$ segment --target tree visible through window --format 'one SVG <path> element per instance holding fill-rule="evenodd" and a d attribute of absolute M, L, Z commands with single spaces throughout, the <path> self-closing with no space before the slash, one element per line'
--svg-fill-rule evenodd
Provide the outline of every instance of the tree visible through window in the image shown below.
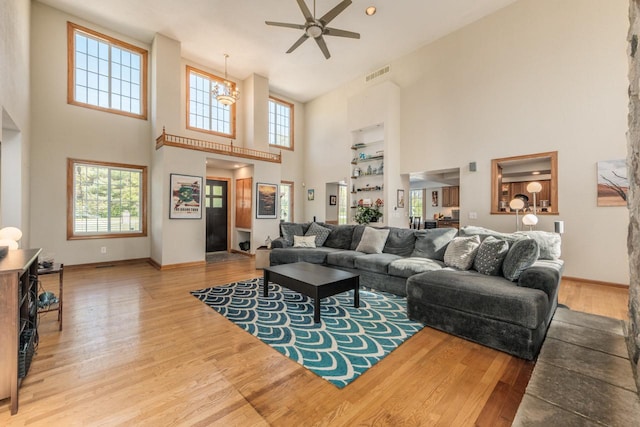
<path fill-rule="evenodd" d="M 293 120 L 294 108 L 293 104 L 287 102 L 273 97 L 269 98 L 269 144 L 280 148 L 293 149 L 293 135 L 292 131 L 293 127 Z"/>
<path fill-rule="evenodd" d="M 424 189 L 411 189 L 410 192 L 410 216 L 415 217 L 423 217 L 424 195 Z"/>
<path fill-rule="evenodd" d="M 290 181 L 281 181 L 280 190 L 280 220 L 283 222 L 293 222 L 293 189 L 294 183 Z"/>
<path fill-rule="evenodd" d="M 338 187 L 338 224 L 348 224 L 348 193 L 346 185 L 340 184 Z"/>
<path fill-rule="evenodd" d="M 129 44 L 72 23 L 68 23 L 68 51 L 70 67 L 68 78 L 68 103 L 146 119 L 146 97 L 147 51 Z"/>
<path fill-rule="evenodd" d="M 95 237 L 119 237 L 142 236 L 146 235 L 146 167 L 68 159 L 68 177 L 69 183 L 68 238 L 73 239 Z"/>

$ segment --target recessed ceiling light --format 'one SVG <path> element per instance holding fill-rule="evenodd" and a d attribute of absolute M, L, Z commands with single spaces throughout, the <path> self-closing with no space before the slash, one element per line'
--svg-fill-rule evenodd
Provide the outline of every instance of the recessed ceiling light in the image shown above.
<path fill-rule="evenodd" d="M 541 173 L 538 171 L 534 171 L 533 170 L 532 175 L 538 175 Z"/>
<path fill-rule="evenodd" d="M 370 6 L 365 9 L 365 11 L 366 15 L 371 16 L 375 14 L 377 10 L 378 9 L 374 6 Z"/>

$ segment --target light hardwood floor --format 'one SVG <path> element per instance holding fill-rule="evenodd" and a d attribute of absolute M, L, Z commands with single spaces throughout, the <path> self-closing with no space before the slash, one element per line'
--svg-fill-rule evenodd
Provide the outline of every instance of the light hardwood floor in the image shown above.
<path fill-rule="evenodd" d="M 251 259 L 160 272 L 146 263 L 102 268 L 65 270 L 65 330 L 58 332 L 55 312 L 41 318 L 39 349 L 20 391 L 19 413 L 11 418 L 8 400 L 0 401 L 0 426 L 94 426 L 167 426 L 184 425 L 291 426 L 416 425 L 484 425 L 491 426 L 510 425 L 534 364 L 426 327 L 344 389 L 338 389 L 240 329 L 189 294 L 190 290 L 261 276 Z M 571 308 L 619 318 L 626 317 L 627 293 L 625 289 L 566 281 L 562 283 L 560 301 Z M 54 288 L 56 276 L 42 276 L 45 288 Z"/>

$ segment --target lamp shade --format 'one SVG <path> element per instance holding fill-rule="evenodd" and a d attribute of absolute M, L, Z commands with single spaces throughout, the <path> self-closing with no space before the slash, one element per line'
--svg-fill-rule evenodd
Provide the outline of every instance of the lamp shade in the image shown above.
<path fill-rule="evenodd" d="M 0 239 L 7 239 L 11 240 L 15 242 L 19 241 L 22 237 L 22 231 L 19 229 L 15 227 L 5 227 L 1 229 L 0 230 Z"/>
<path fill-rule="evenodd" d="M 18 249 L 18 244 L 16 241 L 9 239 L 0 239 L 0 247 L 6 246 L 10 250 L 14 250 Z"/>
<path fill-rule="evenodd" d="M 542 189 L 542 185 L 538 182 L 530 182 L 527 186 L 526 188 L 529 193 L 539 193 Z"/>
<path fill-rule="evenodd" d="M 524 215 L 522 219 L 523 224 L 529 226 L 535 226 L 538 222 L 538 218 L 536 215 L 532 214 L 526 214 L 528 215 Z"/>
<path fill-rule="evenodd" d="M 524 202 L 522 199 L 518 198 L 515 198 L 511 200 L 509 204 L 509 207 L 514 210 L 520 210 L 524 208 Z"/>

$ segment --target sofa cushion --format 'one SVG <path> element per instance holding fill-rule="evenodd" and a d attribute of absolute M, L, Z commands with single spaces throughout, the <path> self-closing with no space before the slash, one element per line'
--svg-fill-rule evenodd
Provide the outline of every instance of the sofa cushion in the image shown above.
<path fill-rule="evenodd" d="M 349 250 L 352 240 L 355 227 L 354 225 L 341 225 L 337 226 L 327 224 L 323 226 L 332 230 L 324 243 L 324 246 L 338 249 L 342 249 Z"/>
<path fill-rule="evenodd" d="M 444 255 L 448 244 L 457 235 L 457 230 L 453 228 L 434 228 L 436 229 L 431 229 L 416 231 L 414 232 L 416 239 L 413 251 L 410 256 L 413 257 L 418 257 L 429 258 L 441 261 L 444 261 Z"/>
<path fill-rule="evenodd" d="M 473 314 L 523 326 L 530 329 L 535 329 L 545 320 L 551 306 L 546 293 L 542 290 L 520 287 L 500 276 L 487 276 L 472 270 L 462 271 L 441 270 L 414 275 L 407 280 L 408 304 L 413 298 L 421 300 L 433 305 L 444 306 L 459 311 Z"/>
<path fill-rule="evenodd" d="M 540 251 L 539 255 L 539 259 L 546 260 L 556 260 L 560 258 L 561 254 L 561 235 L 557 233 L 537 230 L 530 231 L 517 232 L 513 234 L 524 236 L 536 240 Z"/>
<path fill-rule="evenodd" d="M 316 246 L 316 236 L 314 235 L 304 236 L 294 235 L 294 242 L 293 247 L 296 248 L 315 248 Z"/>
<path fill-rule="evenodd" d="M 467 237 L 457 237 L 452 240 L 447 247 L 444 257 L 444 263 L 449 267 L 453 267 L 462 270 L 467 270 L 471 268 L 480 244 L 480 238 L 477 236 L 471 236 Z"/>
<path fill-rule="evenodd" d="M 356 249 L 356 251 L 362 252 L 370 254 L 375 254 L 382 253 L 386 241 L 389 234 L 390 229 L 375 229 L 371 227 L 366 227 L 362 235 L 362 237 Z"/>
<path fill-rule="evenodd" d="M 315 247 L 319 247 L 323 246 L 328 237 L 331 232 L 330 229 L 322 226 L 317 223 L 313 222 L 305 233 L 305 236 L 315 236 Z"/>
<path fill-rule="evenodd" d="M 362 252 L 337 250 L 327 255 L 326 264 L 331 266 L 332 265 L 342 267 L 350 268 L 355 269 L 355 258 L 366 255 Z"/>
<path fill-rule="evenodd" d="M 393 261 L 388 267 L 388 274 L 395 276 L 407 278 L 415 274 L 430 271 L 439 270 L 444 267 L 444 262 L 427 258 L 417 257 L 410 257 L 408 258 L 404 258 Z"/>
<path fill-rule="evenodd" d="M 292 246 L 294 242 L 294 236 L 297 235 L 301 236 L 304 235 L 304 230 L 302 224 L 296 223 L 284 222 L 280 224 L 280 230 L 282 238 L 287 242 L 289 246 Z"/>
<path fill-rule="evenodd" d="M 407 229 L 392 227 L 390 227 L 388 236 L 382 252 L 394 254 L 406 257 L 410 256 L 414 249 L 416 237 L 414 229 Z"/>
<path fill-rule="evenodd" d="M 377 254 L 368 254 L 354 258 L 354 264 L 356 269 L 379 273 L 388 274 L 388 266 L 394 261 L 403 258 L 398 255 L 390 254 L 381 253 Z"/>
<path fill-rule="evenodd" d="M 288 248 L 276 248 L 271 250 L 270 257 L 270 265 L 276 265 L 293 263 L 298 262 L 308 262 L 316 264 L 322 264 L 326 263 L 327 256 L 333 252 L 340 251 L 336 249 L 323 247 L 317 248 L 294 248 L 290 247 Z"/>
<path fill-rule="evenodd" d="M 539 248 L 536 240 L 527 238 L 515 241 L 511 246 L 504 260 L 502 267 L 503 276 L 507 279 L 515 282 L 519 277 L 523 270 L 533 265 L 538 258 L 539 252 Z"/>
<path fill-rule="evenodd" d="M 477 235 L 480 239 L 482 241 L 489 236 L 494 237 L 500 240 L 505 240 L 511 244 L 517 240 L 528 237 L 514 233 L 505 233 L 492 230 L 487 228 L 476 226 L 465 226 L 460 229 L 459 234 L 460 236 L 465 237 Z"/>
<path fill-rule="evenodd" d="M 356 249 L 359 244 L 366 226 L 364 225 L 358 225 L 354 227 L 351 244 L 349 248 L 351 250 L 356 250 Z"/>
<path fill-rule="evenodd" d="M 501 274 L 501 270 L 502 264 L 509 250 L 509 243 L 506 241 L 498 239 L 492 236 L 488 236 L 481 242 L 473 264 L 474 269 L 479 272 L 486 275 L 497 275 Z"/>

